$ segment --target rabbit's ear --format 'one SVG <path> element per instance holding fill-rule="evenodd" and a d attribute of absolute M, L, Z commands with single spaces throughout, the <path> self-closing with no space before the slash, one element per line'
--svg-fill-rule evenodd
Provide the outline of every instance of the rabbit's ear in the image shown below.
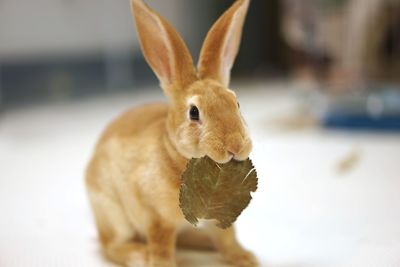
<path fill-rule="evenodd" d="M 239 50 L 242 32 L 243 27 L 250 0 L 237 0 L 219 19 L 213 26 L 209 32 L 202 47 L 198 66 L 199 76 L 202 80 L 208 78 L 220 81 L 223 85 L 228 87 L 230 80 L 230 73 L 235 59 Z"/>
<path fill-rule="evenodd" d="M 168 92 L 173 84 L 174 89 L 184 88 L 193 82 L 196 78 L 196 74 L 192 59 L 188 49 L 183 40 L 170 23 L 164 18 L 151 9 L 141 0 L 131 0 L 132 11 L 136 24 L 137 31 L 145 58 L 159 79 L 163 88 L 167 90 L 167 95 L 174 92 Z"/>

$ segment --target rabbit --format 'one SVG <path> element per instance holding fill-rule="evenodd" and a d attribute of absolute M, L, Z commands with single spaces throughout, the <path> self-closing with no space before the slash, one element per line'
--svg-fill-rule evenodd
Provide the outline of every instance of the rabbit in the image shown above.
<path fill-rule="evenodd" d="M 216 227 L 213 223 L 205 222 L 201 229 L 190 225 L 184 218 L 179 206 L 179 193 L 181 181 L 181 175 L 190 159 L 202 157 L 206 155 L 218 163 L 225 163 L 233 159 L 240 161 L 247 159 L 252 149 L 252 143 L 245 123 L 241 115 L 235 93 L 229 89 L 230 72 L 240 45 L 242 30 L 250 0 L 237 0 L 212 27 L 207 36 L 202 48 L 197 72 L 187 47 L 179 35 L 169 22 L 147 6 L 142 0 L 131 0 L 132 11 L 144 56 L 160 81 L 160 85 L 170 103 L 154 103 L 133 108 L 114 120 L 105 130 L 99 140 L 87 168 L 85 181 L 104 256 L 111 261 L 124 266 L 176 267 L 175 251 L 177 246 L 218 250 L 225 261 L 239 267 L 248 267 L 259 266 L 256 257 L 240 245 L 236 238 L 234 227 L 223 230 Z"/>

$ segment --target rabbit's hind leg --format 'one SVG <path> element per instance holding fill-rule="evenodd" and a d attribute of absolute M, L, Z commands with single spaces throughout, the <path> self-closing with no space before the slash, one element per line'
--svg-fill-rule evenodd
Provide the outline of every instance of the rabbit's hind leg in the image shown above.
<path fill-rule="evenodd" d="M 114 262 L 125 266 L 134 267 L 143 267 L 147 266 L 147 249 L 145 244 L 137 241 L 135 241 L 135 231 L 125 214 L 123 209 L 119 203 L 110 197 L 101 192 L 95 191 L 90 192 L 89 188 L 89 195 L 100 239 L 105 257 Z"/>

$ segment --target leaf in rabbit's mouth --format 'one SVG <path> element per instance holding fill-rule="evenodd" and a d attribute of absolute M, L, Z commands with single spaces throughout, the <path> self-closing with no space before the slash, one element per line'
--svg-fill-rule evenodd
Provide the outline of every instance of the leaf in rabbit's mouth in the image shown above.
<path fill-rule="evenodd" d="M 224 229 L 230 227 L 240 214 L 248 205 L 251 199 L 251 192 L 255 192 L 257 188 L 257 173 L 250 159 L 241 162 L 233 160 L 225 164 L 218 164 L 208 157 L 190 160 L 185 171 L 182 173 L 182 182 L 180 190 L 180 207 L 187 221 L 195 225 L 197 224 L 199 219 L 213 219 L 218 221 L 217 226 Z"/>

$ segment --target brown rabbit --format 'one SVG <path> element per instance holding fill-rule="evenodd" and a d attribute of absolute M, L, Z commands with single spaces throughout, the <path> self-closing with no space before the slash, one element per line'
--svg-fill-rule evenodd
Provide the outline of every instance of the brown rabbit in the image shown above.
<path fill-rule="evenodd" d="M 202 157 L 207 155 L 217 162 L 226 163 L 232 159 L 241 160 L 247 159 L 252 147 L 245 125 L 240 113 L 235 93 L 227 88 L 230 80 L 230 71 L 239 48 L 242 29 L 250 0 L 237 0 L 229 10 L 225 12 L 208 33 L 201 53 L 197 72 L 194 67 L 189 51 L 180 36 L 166 20 L 148 7 L 142 0 L 131 0 L 132 8 L 143 52 L 148 62 L 160 80 L 162 88 L 169 99 L 169 104 L 157 103 L 140 106 L 128 111 L 118 118 L 106 129 L 98 143 L 86 173 L 86 183 L 104 253 L 107 258 L 117 263 L 127 266 L 176 266 L 175 254 L 176 244 L 200 248 L 212 246 L 222 253 L 225 260 L 237 266 L 258 266 L 255 257 L 237 242 L 233 227 L 224 231 L 207 222 L 200 231 L 185 221 L 179 206 L 180 177 L 189 159 Z"/>

